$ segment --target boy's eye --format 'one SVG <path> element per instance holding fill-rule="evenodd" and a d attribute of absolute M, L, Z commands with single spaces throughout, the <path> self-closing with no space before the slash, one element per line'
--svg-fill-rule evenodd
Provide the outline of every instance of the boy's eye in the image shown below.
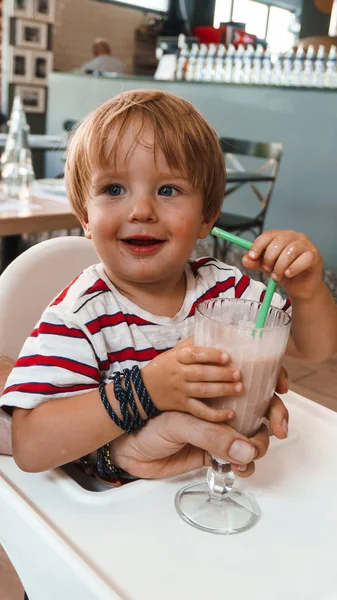
<path fill-rule="evenodd" d="M 165 185 L 160 188 L 158 192 L 159 194 L 160 195 L 168 197 L 174 196 L 178 194 L 179 192 L 175 187 L 167 185 Z"/>
<path fill-rule="evenodd" d="M 111 196 L 119 196 L 125 193 L 124 187 L 123 189 L 122 186 L 115 184 L 107 186 L 104 190 L 104 192 Z"/>

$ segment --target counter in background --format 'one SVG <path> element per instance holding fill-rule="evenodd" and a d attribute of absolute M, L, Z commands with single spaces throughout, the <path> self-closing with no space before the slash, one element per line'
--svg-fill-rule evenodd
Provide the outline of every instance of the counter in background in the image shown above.
<path fill-rule="evenodd" d="M 139 88 L 163 89 L 177 94 L 192 102 L 216 130 L 219 136 L 234 137 L 266 142 L 281 142 L 284 146 L 284 154 L 277 184 L 275 188 L 266 223 L 267 228 L 285 228 L 303 231 L 317 244 L 323 255 L 326 268 L 337 270 L 337 238 L 336 234 L 337 210 L 336 91 L 319 90 L 190 82 L 168 82 L 136 77 L 92 77 L 59 73 L 52 73 L 50 79 L 47 124 L 47 134 L 61 134 L 64 121 L 70 119 L 79 120 L 104 101 L 122 91 Z M 252 195 L 244 191 L 226 199 L 226 210 L 245 210 L 250 215 L 258 208 Z M 48 153 L 46 176 L 53 176 L 60 172 L 59 156 Z"/>

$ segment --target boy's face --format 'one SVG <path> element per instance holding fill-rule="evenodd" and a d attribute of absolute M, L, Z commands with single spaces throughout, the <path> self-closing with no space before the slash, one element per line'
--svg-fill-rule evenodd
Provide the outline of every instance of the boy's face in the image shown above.
<path fill-rule="evenodd" d="M 183 277 L 184 268 L 198 237 L 203 238 L 207 236 L 214 221 L 205 222 L 203 215 L 203 199 L 200 191 L 191 188 L 189 183 L 180 173 L 171 171 L 161 150 L 157 148 L 155 161 L 153 149 L 153 129 L 149 126 L 144 126 L 140 142 L 133 146 L 131 152 L 127 155 L 138 127 L 136 123 L 130 125 L 123 137 L 115 164 L 111 164 L 106 170 L 94 172 L 88 200 L 88 220 L 83 224 L 86 237 L 92 239 L 108 276 L 118 288 L 123 289 L 128 285 L 140 285 L 144 284 L 157 285 L 178 281 Z"/>

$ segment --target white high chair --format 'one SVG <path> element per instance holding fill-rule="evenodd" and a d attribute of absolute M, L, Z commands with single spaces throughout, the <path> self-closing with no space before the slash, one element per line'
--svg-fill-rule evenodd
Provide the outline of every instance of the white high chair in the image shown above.
<path fill-rule="evenodd" d="M 98 257 L 91 242 L 83 237 L 69 236 L 48 239 L 31 247 L 16 258 L 0 276 L 0 355 L 4 354 L 16 361 L 24 341 L 33 329 L 44 309 L 59 292 L 67 285 L 84 269 L 90 265 L 98 262 Z"/>

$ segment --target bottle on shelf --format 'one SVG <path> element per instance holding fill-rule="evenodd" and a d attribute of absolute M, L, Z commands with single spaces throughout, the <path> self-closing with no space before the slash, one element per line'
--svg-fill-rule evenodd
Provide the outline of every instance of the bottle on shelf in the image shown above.
<path fill-rule="evenodd" d="M 303 47 L 299 46 L 297 50 L 293 61 L 292 70 L 291 82 L 293 86 L 298 87 L 303 86 L 304 64 L 305 51 L 304 51 Z"/>
<path fill-rule="evenodd" d="M 207 52 L 205 62 L 204 60 L 203 79 L 205 81 L 210 81 L 214 80 L 215 70 L 215 58 L 217 50 L 217 48 L 216 44 L 212 43 L 210 43 Z"/>
<path fill-rule="evenodd" d="M 258 85 L 261 83 L 261 79 L 262 63 L 264 53 L 264 49 L 262 45 L 258 44 L 254 54 L 253 61 L 253 67 L 251 77 L 251 82 L 254 84 Z"/>
<path fill-rule="evenodd" d="M 243 82 L 243 63 L 244 51 L 244 47 L 241 43 L 237 49 L 234 56 L 233 72 L 232 77 L 232 81 L 237 84 L 239 84 Z"/>
<path fill-rule="evenodd" d="M 315 50 L 313 45 L 309 45 L 304 59 L 303 69 L 302 82 L 303 87 L 313 87 L 313 78 L 315 59 Z"/>
<path fill-rule="evenodd" d="M 200 45 L 198 54 L 196 58 L 194 76 L 194 80 L 197 81 L 202 81 L 203 79 L 205 66 L 205 62 L 207 53 L 207 45 L 202 43 Z"/>
<path fill-rule="evenodd" d="M 265 85 L 269 85 L 271 84 L 272 74 L 272 67 L 271 56 L 270 52 L 267 48 L 264 53 L 262 61 L 261 78 L 261 83 Z"/>
<path fill-rule="evenodd" d="M 333 44 L 330 49 L 326 64 L 325 74 L 324 81 L 324 86 L 328 88 L 337 89 L 337 47 Z"/>
<path fill-rule="evenodd" d="M 195 68 L 196 64 L 196 60 L 199 50 L 199 45 L 196 43 L 192 43 L 191 49 L 189 55 L 187 62 L 185 78 L 188 81 L 192 81 L 194 78 Z"/>
<path fill-rule="evenodd" d="M 282 80 L 282 84 L 285 86 L 291 86 L 292 84 L 292 72 L 294 53 L 294 51 L 291 47 L 286 53 L 284 57 L 283 64 Z"/>
<path fill-rule="evenodd" d="M 215 58 L 214 71 L 214 80 L 217 81 L 223 81 L 224 79 L 224 65 L 226 53 L 226 48 L 224 44 L 219 44 Z"/>
<path fill-rule="evenodd" d="M 235 52 L 235 48 L 233 44 L 229 44 L 225 58 L 224 65 L 224 80 L 227 84 L 228 83 L 232 82 L 233 71 L 233 67 Z"/>
<path fill-rule="evenodd" d="M 279 86 L 283 84 L 283 55 L 284 54 L 280 53 L 273 57 L 273 61 L 274 59 L 271 75 L 271 83 L 272 85 Z"/>
<path fill-rule="evenodd" d="M 21 98 L 15 97 L 12 111 L 9 123 L 9 131 L 5 150 L 1 158 L 1 170 L 3 189 L 5 195 L 11 198 L 27 201 L 32 195 L 31 190 L 35 177 L 32 161 L 32 156 L 29 144 L 29 133 L 30 129 L 27 123 L 22 103 Z"/>
<path fill-rule="evenodd" d="M 316 58 L 314 63 L 313 82 L 313 86 L 319 88 L 324 87 L 325 71 L 325 64 L 326 54 L 324 45 L 320 45 L 317 52 Z"/>
<path fill-rule="evenodd" d="M 178 81 L 184 80 L 185 78 L 189 53 L 188 47 L 185 43 L 180 50 L 180 52 L 177 61 L 175 79 Z"/>
<path fill-rule="evenodd" d="M 252 44 L 248 44 L 244 53 L 243 58 L 243 83 L 248 84 L 251 82 L 252 68 L 253 66 L 254 48 Z"/>

